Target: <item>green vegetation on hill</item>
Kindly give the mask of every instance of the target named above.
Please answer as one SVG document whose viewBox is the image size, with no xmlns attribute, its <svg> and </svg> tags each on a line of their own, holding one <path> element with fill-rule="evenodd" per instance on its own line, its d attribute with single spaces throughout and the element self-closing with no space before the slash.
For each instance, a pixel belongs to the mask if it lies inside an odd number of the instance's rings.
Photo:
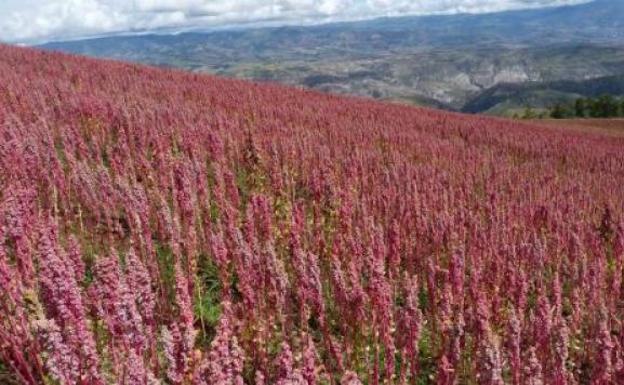
<svg viewBox="0 0 624 385">
<path fill-rule="evenodd" d="M 605 118 L 624 117 L 624 97 L 618 98 L 611 95 L 603 95 L 597 98 L 578 98 L 573 103 L 563 104 L 559 103 L 555 105 L 550 109 L 549 116 L 555 119 L 562 119 L 574 117 L 579 118 Z"/>
<path fill-rule="evenodd" d="M 514 116 L 521 115 L 528 106 L 533 110 L 542 110 L 548 114 L 553 106 L 559 105 L 563 106 L 574 105 L 577 99 L 598 99 L 603 95 L 624 96 L 624 75 L 598 77 L 585 80 L 569 80 L 538 82 L 528 82 L 521 84 L 506 83 L 497 85 L 479 93 L 462 108 L 462 112 L 475 113 L 485 113 L 493 115 Z M 586 115 L 590 116 L 589 110 Z"/>
</svg>

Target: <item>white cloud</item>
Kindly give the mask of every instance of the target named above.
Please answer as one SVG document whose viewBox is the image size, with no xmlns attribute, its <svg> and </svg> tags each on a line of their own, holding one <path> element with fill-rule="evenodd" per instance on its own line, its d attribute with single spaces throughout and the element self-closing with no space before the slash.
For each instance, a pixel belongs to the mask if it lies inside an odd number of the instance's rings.
<svg viewBox="0 0 624 385">
<path fill-rule="evenodd" d="M 162 28 L 205 28 L 246 23 L 306 23 L 333 20 L 358 19 L 382 16 L 466 12 L 478 13 L 510 9 L 581 3 L 589 0 L 0 0 L 0 41 L 28 43 L 49 40 L 75 38 L 109 33 L 138 31 Z"/>
</svg>

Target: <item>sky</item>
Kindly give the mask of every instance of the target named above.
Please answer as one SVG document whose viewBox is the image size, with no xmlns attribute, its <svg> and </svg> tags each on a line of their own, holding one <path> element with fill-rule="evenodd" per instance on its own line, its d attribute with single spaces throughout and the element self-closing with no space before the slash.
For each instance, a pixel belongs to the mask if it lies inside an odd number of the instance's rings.
<svg viewBox="0 0 624 385">
<path fill-rule="evenodd" d="M 306 24 L 340 20 L 356 20 L 384 16 L 413 15 L 466 12 L 473 13 L 583 3 L 589 0 L 0 0 L 0 41 L 29 44 L 55 40 L 66 40 L 115 33 L 137 32 L 166 29 L 172 30 L 206 29 L 219 27 L 258 24 Z"/>
</svg>

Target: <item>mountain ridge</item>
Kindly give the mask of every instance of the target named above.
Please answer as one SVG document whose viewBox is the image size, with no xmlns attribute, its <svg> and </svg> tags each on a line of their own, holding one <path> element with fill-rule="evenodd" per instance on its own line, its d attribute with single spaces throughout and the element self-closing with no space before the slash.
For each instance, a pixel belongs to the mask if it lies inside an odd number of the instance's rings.
<svg viewBox="0 0 624 385">
<path fill-rule="evenodd" d="M 485 14 L 410 16 L 300 27 L 291 26 L 185 33 L 173 35 L 150 35 L 106 38 L 45 44 L 42 48 L 178 68 L 221 75 L 310 87 L 323 91 L 409 102 L 462 111 L 466 104 L 497 84 L 508 83 L 567 81 L 578 81 L 624 74 L 624 2 L 615 0 L 598 0 L 578 5 Z"/>
</svg>

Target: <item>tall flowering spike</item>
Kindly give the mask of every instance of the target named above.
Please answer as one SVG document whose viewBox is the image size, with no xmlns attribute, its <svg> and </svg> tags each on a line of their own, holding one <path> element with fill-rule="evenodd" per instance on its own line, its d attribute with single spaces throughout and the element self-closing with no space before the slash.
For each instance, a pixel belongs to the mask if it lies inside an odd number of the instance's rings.
<svg viewBox="0 0 624 385">
<path fill-rule="evenodd" d="M 222 141 L 221 136 L 214 132 L 209 132 L 208 143 L 209 153 L 212 160 L 221 160 L 225 156 L 223 140 Z"/>
<path fill-rule="evenodd" d="M 549 345 L 553 321 L 553 307 L 551 306 L 549 301 L 542 289 L 542 290 L 538 296 L 537 303 L 537 322 L 533 325 L 535 333 L 535 338 L 542 351 L 547 351 Z"/>
<path fill-rule="evenodd" d="M 80 380 L 80 364 L 79 359 L 71 347 L 67 345 L 63 338 L 59 327 L 54 320 L 41 320 L 34 323 L 35 332 L 39 337 L 46 352 L 45 357 L 46 368 L 52 377 L 62 385 L 72 385 L 77 384 Z"/>
<path fill-rule="evenodd" d="M 553 346 L 553 350 L 555 366 L 555 370 L 553 382 L 553 385 L 567 385 L 570 378 L 570 374 L 567 368 L 567 364 L 569 356 L 569 331 L 565 319 L 560 318 L 555 326 Z"/>
<path fill-rule="evenodd" d="M 234 174 L 228 169 L 222 169 L 223 175 L 222 175 L 225 186 L 225 188 L 227 195 L 230 200 L 230 203 L 232 207 L 236 208 L 240 207 L 240 196 L 239 191 L 236 185 L 235 178 Z"/>
<path fill-rule="evenodd" d="M 245 211 L 245 218 L 243 228 L 243 232 L 246 240 L 254 252 L 258 251 L 258 243 L 255 213 L 252 205 L 250 204 Z"/>
<path fill-rule="evenodd" d="M 255 374 L 255 380 L 254 384 L 257 385 L 265 385 L 266 383 L 266 378 L 264 374 L 260 371 L 258 369 Z"/>
<path fill-rule="evenodd" d="M 234 243 L 235 247 L 233 259 L 235 259 L 234 268 L 239 280 L 237 288 L 243 299 L 243 303 L 246 308 L 254 309 L 256 305 L 258 293 L 253 284 L 264 280 L 259 276 L 260 272 L 253 268 L 253 264 L 254 256 L 248 244 L 245 240 L 240 230 L 236 228 L 230 228 L 229 231 Z"/>
<path fill-rule="evenodd" d="M 291 376 L 294 371 L 294 360 L 292 352 L 289 344 L 284 341 L 281 345 L 281 350 L 275 361 L 276 373 L 278 379 L 287 379 Z"/>
<path fill-rule="evenodd" d="M 176 263 L 175 268 L 175 292 L 176 304 L 178 308 L 179 317 L 182 324 L 190 327 L 194 324 L 194 319 L 191 296 L 188 289 L 187 279 L 179 263 Z"/>
<path fill-rule="evenodd" d="M 110 333 L 117 339 L 138 352 L 144 351 L 149 338 L 146 334 L 145 326 L 138 309 L 134 294 L 129 287 L 126 278 L 121 269 L 118 255 L 114 251 L 105 257 L 98 258 L 94 266 L 94 273 L 95 279 L 91 289 L 91 296 L 99 315 L 105 322 Z"/>
<path fill-rule="evenodd" d="M 531 347 L 528 352 L 528 357 L 527 362 L 524 369 L 524 383 L 528 385 L 545 385 L 542 372 L 542 366 L 537 356 L 536 349 L 535 347 Z"/>
<path fill-rule="evenodd" d="M 296 370 L 291 374 L 289 378 L 284 379 L 280 379 L 276 384 L 277 385 L 307 385 L 307 382 L 300 372 L 300 371 Z"/>
<path fill-rule="evenodd" d="M 438 299 L 436 293 L 436 274 L 437 268 L 434 261 L 431 257 L 427 259 L 426 272 L 426 277 L 427 291 L 429 298 L 428 304 L 429 306 L 429 311 L 434 318 L 436 316 Z"/>
<path fill-rule="evenodd" d="M 168 241 L 173 241 L 175 231 L 174 226 L 174 222 L 169 204 L 165 198 L 165 197 L 159 194 L 159 201 L 156 205 L 157 209 L 158 235 L 161 240 Z"/>
<path fill-rule="evenodd" d="M 369 253 L 369 262 L 370 278 L 369 291 L 372 304 L 385 354 L 384 361 L 384 376 L 388 381 L 393 377 L 395 368 L 395 350 L 394 339 L 392 335 L 393 320 L 392 307 L 392 290 L 385 273 L 385 245 L 379 228 L 373 230 L 374 234 L 373 246 Z"/>
<path fill-rule="evenodd" d="M 508 333 L 507 342 L 508 352 L 511 370 L 512 385 L 521 385 L 522 363 L 521 351 L 522 333 L 522 325 L 517 312 L 514 308 L 512 308 L 510 314 L 507 333 Z"/>
<path fill-rule="evenodd" d="M 230 273 L 229 272 L 229 267 L 230 261 L 228 257 L 228 250 L 226 246 L 223 238 L 223 234 L 219 232 L 211 236 L 211 250 L 214 260 L 218 267 L 221 281 L 225 288 L 227 287 L 229 280 Z M 229 291 L 225 290 L 225 296 L 229 295 Z"/>
<path fill-rule="evenodd" d="M 272 211 L 270 200 L 266 196 L 262 195 L 263 196 L 255 196 L 252 200 L 255 212 L 256 212 L 255 216 L 259 221 L 259 234 L 261 238 L 265 240 L 269 240 L 272 235 L 273 228 L 272 217 L 273 216 Z"/>
<path fill-rule="evenodd" d="M 192 300 L 189 291 L 188 281 L 179 264 L 177 262 L 174 268 L 175 274 L 175 301 L 177 309 L 177 322 L 171 326 L 170 333 L 173 343 L 176 375 L 171 376 L 175 379 L 177 375 L 185 376 L 192 368 L 194 358 L 193 353 L 197 332 L 194 326 L 194 317 Z M 168 337 L 166 331 L 163 335 L 163 341 Z"/>
<path fill-rule="evenodd" d="M 552 285 L 553 305 L 552 303 L 554 315 L 557 318 L 562 311 L 562 290 L 560 277 L 558 272 L 556 272 L 553 279 Z"/>
<path fill-rule="evenodd" d="M 418 376 L 418 370 L 419 342 L 423 325 L 423 315 L 419 307 L 419 289 L 417 276 L 404 278 L 404 292 L 403 294 L 406 299 L 405 308 L 403 312 L 399 314 L 398 331 L 397 336 L 398 336 L 404 351 L 405 360 L 402 365 L 401 372 L 401 377 L 403 381 L 408 373 L 408 365 L 413 379 Z"/>
<path fill-rule="evenodd" d="M 490 329 L 490 325 L 489 321 L 490 317 L 490 310 L 485 299 L 483 294 L 478 293 L 476 308 L 476 325 L 477 329 L 476 331 L 481 339 L 484 341 L 488 341 Z"/>
<path fill-rule="evenodd" d="M 452 304 L 453 298 L 451 285 L 448 281 L 448 273 L 445 271 L 440 271 L 440 275 L 444 276 L 440 298 L 439 307 L 438 320 L 440 331 L 446 335 L 450 330 L 453 326 L 453 318 L 452 320 L 453 313 Z"/>
<path fill-rule="evenodd" d="M 613 370 L 612 353 L 615 346 L 611 336 L 611 331 L 609 325 L 609 319 L 608 312 L 605 306 L 602 304 L 598 317 L 598 334 L 596 342 L 596 356 L 594 364 L 594 373 L 592 383 L 597 385 L 610 384 L 613 374 Z"/>
<path fill-rule="evenodd" d="M 193 222 L 196 203 L 196 199 L 188 166 L 180 163 L 176 165 L 174 172 L 175 193 L 177 206 L 180 210 L 181 217 L 188 224 Z"/>
<path fill-rule="evenodd" d="M 388 249 L 388 264 L 390 272 L 390 279 L 393 280 L 398 278 L 399 272 L 401 265 L 401 229 L 398 221 L 394 220 L 391 227 L 389 232 Z"/>
<path fill-rule="evenodd" d="M 0 288 L 6 296 L 6 300 L 14 301 L 17 297 L 17 289 L 16 285 L 19 285 L 19 281 L 15 280 L 15 273 L 13 268 L 9 264 L 9 260 L 5 250 L 2 244 L 3 242 L 3 237 L 0 229 Z"/>
<path fill-rule="evenodd" d="M 306 343 L 303 354 L 303 360 L 302 377 L 306 380 L 308 385 L 316 385 L 318 377 L 317 374 L 317 363 L 318 355 L 315 346 L 314 342 L 310 336 L 307 336 L 304 338 Z"/>
<path fill-rule="evenodd" d="M 149 273 L 146 267 L 133 250 L 130 250 L 126 256 L 126 279 L 128 288 L 134 297 L 136 305 L 141 315 L 146 326 L 150 328 L 150 334 L 153 334 L 154 313 L 156 302 L 156 298 Z"/>
<path fill-rule="evenodd" d="M 85 274 L 85 264 L 82 258 L 82 254 L 79 243 L 75 236 L 71 236 L 68 241 L 67 254 L 69 261 L 70 265 L 72 268 L 77 281 L 80 282 L 84 278 Z"/>
<path fill-rule="evenodd" d="M 345 372 L 340 381 L 340 385 L 362 385 L 362 383 L 356 373 L 355 373 L 351 371 L 346 371 L 348 372 Z"/>
<path fill-rule="evenodd" d="M 301 238 L 303 234 L 305 226 L 305 217 L 304 208 L 303 204 L 299 203 L 294 206 L 293 210 L 291 228 L 291 248 L 295 249 L 302 246 L 302 240 Z"/>
<path fill-rule="evenodd" d="M 620 293 L 624 288 L 622 276 L 624 273 L 624 220 L 622 220 L 617 227 L 616 233 L 614 241 L 613 251 L 614 259 L 614 269 L 612 281 L 612 286 L 611 290 L 616 293 Z"/>
<path fill-rule="evenodd" d="M 34 213 L 34 200 L 36 196 L 36 192 L 31 189 L 25 189 L 18 186 L 10 186 L 13 188 L 5 188 L 5 200 L 0 207 L 0 213 L 3 217 L 0 221 L 0 226 L 5 226 L 5 237 L 12 243 L 14 251 L 14 256 L 18 271 L 23 281 L 28 284 L 33 280 L 35 271 L 32 256 L 32 247 L 30 237 L 34 231 L 36 223 Z"/>
<path fill-rule="evenodd" d="M 184 363 L 178 352 L 181 338 L 180 332 L 177 325 L 173 324 L 170 328 L 163 326 L 161 330 L 161 340 L 164 357 L 167 364 L 166 373 L 167 378 L 174 384 L 181 384 L 185 375 Z"/>
<path fill-rule="evenodd" d="M 155 254 L 154 242 L 152 232 L 150 216 L 150 212 L 154 209 L 151 202 L 149 202 L 145 189 L 138 186 L 134 188 L 134 199 L 132 203 L 132 206 L 135 212 L 134 215 L 134 219 L 140 233 L 135 235 L 138 239 L 137 246 L 143 246 L 139 250 L 139 254 L 144 255 L 146 260 L 150 260 Z M 151 263 L 153 264 L 148 263 L 148 268 L 154 280 L 159 276 L 157 263 Z M 132 211 L 130 208 L 128 211 Z"/>
<path fill-rule="evenodd" d="M 624 357 L 622 351 L 623 351 L 622 346 L 622 338 L 620 338 L 620 341 L 614 341 L 615 346 L 614 373 L 614 378 L 622 378 L 624 375 Z"/>
<path fill-rule="evenodd" d="M 243 377 L 244 353 L 238 344 L 237 338 L 234 333 L 231 304 L 226 302 L 222 304 L 223 314 L 217 328 L 217 333 L 210 346 L 210 351 L 201 364 L 198 371 L 194 375 L 195 383 L 202 384 L 243 385 Z"/>
<path fill-rule="evenodd" d="M 312 253 L 307 253 L 304 251 L 301 237 L 304 230 L 304 215 L 302 205 L 297 205 L 294 209 L 292 220 L 290 239 L 290 244 L 292 252 L 293 264 L 297 279 L 296 290 L 298 296 L 300 308 L 300 317 L 305 323 L 309 316 L 309 308 L 318 313 L 320 317 L 324 317 L 324 302 L 322 296 L 322 287 L 318 257 Z"/>
<path fill-rule="evenodd" d="M 54 322 L 48 324 L 50 338 L 57 339 L 55 336 L 57 332 L 62 336 L 64 347 L 67 351 L 62 353 L 68 360 L 71 355 L 80 367 L 79 378 L 87 378 L 96 383 L 100 381 L 99 366 L 99 360 L 93 335 L 88 327 L 87 312 L 83 304 L 81 290 L 76 280 L 72 261 L 68 258 L 66 253 L 58 251 L 53 227 L 45 227 L 42 232 L 38 247 L 40 262 L 39 280 L 41 287 L 43 303 L 50 317 L 54 318 Z M 54 343 L 49 346 L 56 346 Z"/>
<path fill-rule="evenodd" d="M 528 299 L 529 285 L 529 280 L 524 270 L 520 270 L 517 277 L 516 282 L 516 286 L 514 290 L 516 306 L 520 315 L 524 312 L 527 306 Z"/>
<path fill-rule="evenodd" d="M 443 355 L 438 365 L 438 370 L 436 378 L 436 385 L 455 385 L 456 381 L 455 380 L 456 377 L 455 370 L 445 355 Z"/>
<path fill-rule="evenodd" d="M 174 206 L 180 216 L 173 219 L 180 221 L 180 230 L 179 234 L 180 238 L 175 244 L 182 242 L 184 249 L 184 253 L 187 259 L 188 276 L 195 274 L 197 266 L 197 234 L 195 229 L 196 219 L 196 210 L 197 204 L 196 189 L 193 185 L 191 166 L 182 162 L 177 162 L 175 166 L 173 176 L 175 188 L 173 192 L 175 197 Z M 193 291 L 194 280 L 188 280 L 189 290 Z M 181 255 L 176 253 L 174 247 L 174 255 Z"/>
<path fill-rule="evenodd" d="M 452 292 L 455 299 L 460 302 L 463 300 L 464 280 L 464 271 L 465 267 L 464 254 L 463 250 L 459 249 L 453 252 L 449 268 L 449 276 L 452 288 Z"/>
<path fill-rule="evenodd" d="M 130 350 L 125 358 L 122 383 L 129 385 L 154 385 L 159 384 L 154 373 L 146 368 L 142 357 L 133 350 Z"/>
<path fill-rule="evenodd" d="M 461 362 L 461 358 L 465 336 L 465 322 L 463 314 L 461 312 L 457 312 L 454 317 L 453 325 L 451 331 L 451 338 L 449 342 L 450 345 L 449 350 L 449 356 L 454 367 L 458 369 Z"/>
<path fill-rule="evenodd" d="M 325 305 L 323 297 L 323 292 L 319 262 L 319 258 L 314 253 L 306 253 L 300 248 L 296 248 L 293 252 L 294 267 L 297 275 L 297 292 L 300 304 L 300 315 L 303 321 L 306 322 L 309 316 L 308 306 L 320 317 L 325 317 L 324 313 Z"/>
<path fill-rule="evenodd" d="M 613 250 L 616 257 L 617 258 L 624 258 L 624 220 L 623 218 L 617 227 L 616 235 L 614 243 L 614 250 Z"/>
<path fill-rule="evenodd" d="M 501 353 L 499 340 L 498 336 L 491 331 L 488 332 L 487 339 L 483 345 L 481 355 L 481 363 L 483 371 L 481 374 L 483 384 L 492 385 L 504 385 L 503 376 L 503 358 Z"/>
<path fill-rule="evenodd" d="M 267 243 L 264 252 L 264 263 L 266 266 L 264 281 L 268 283 L 267 292 L 269 298 L 275 307 L 276 316 L 280 318 L 284 316 L 287 298 L 286 294 L 288 290 L 289 282 L 289 278 L 283 261 L 276 254 L 273 244 Z"/>
</svg>

